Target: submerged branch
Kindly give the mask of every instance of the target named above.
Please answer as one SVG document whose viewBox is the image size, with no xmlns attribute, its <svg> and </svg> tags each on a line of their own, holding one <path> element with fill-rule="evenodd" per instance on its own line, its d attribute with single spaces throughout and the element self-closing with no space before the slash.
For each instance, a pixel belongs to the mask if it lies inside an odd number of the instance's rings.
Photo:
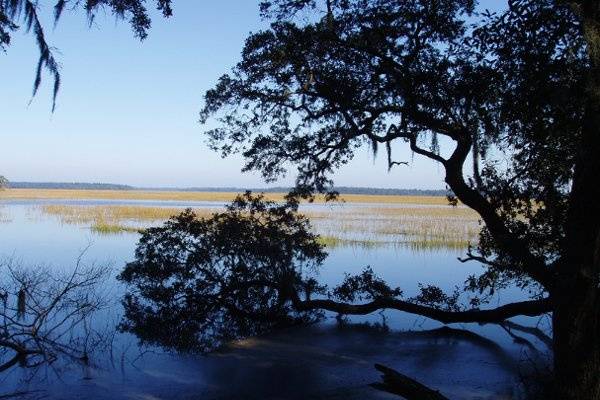
<svg viewBox="0 0 600 400">
<path fill-rule="evenodd" d="M 518 331 L 529 334 L 535 337 L 543 343 L 551 349 L 553 345 L 553 339 L 545 333 L 539 328 L 535 327 L 523 326 L 514 322 L 510 321 L 503 321 L 502 326 L 510 330 Z"/>
<path fill-rule="evenodd" d="M 375 368 L 382 373 L 383 383 L 374 383 L 370 385 L 377 389 L 401 396 L 408 400 L 449 400 L 445 396 L 441 395 L 438 391 L 431 389 L 415 380 L 392 369 L 380 364 L 375 364 Z"/>
</svg>

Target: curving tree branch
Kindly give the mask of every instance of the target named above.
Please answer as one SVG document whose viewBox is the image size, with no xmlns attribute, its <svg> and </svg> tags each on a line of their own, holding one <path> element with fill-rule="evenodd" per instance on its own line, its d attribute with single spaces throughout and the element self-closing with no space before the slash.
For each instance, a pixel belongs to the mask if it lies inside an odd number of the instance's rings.
<svg viewBox="0 0 600 400">
<path fill-rule="evenodd" d="M 396 310 L 425 317 L 445 324 L 458 323 L 499 323 L 516 316 L 538 316 L 550 312 L 552 308 L 552 304 L 549 298 L 511 303 L 487 310 L 473 309 L 462 311 L 451 311 L 392 298 L 380 298 L 367 303 L 359 304 L 353 304 L 338 302 L 331 300 L 316 300 L 303 301 L 298 298 L 293 298 L 293 306 L 300 311 L 304 311 L 318 309 L 330 311 L 345 315 L 363 315 L 386 309 Z"/>
<path fill-rule="evenodd" d="M 0 372 L 7 370 L 17 364 L 27 367 L 35 367 L 40 365 L 53 363 L 61 355 L 80 361 L 86 359 L 93 343 L 99 343 L 97 338 L 91 339 L 91 335 L 98 336 L 90 329 L 90 320 L 93 314 L 105 306 L 106 301 L 98 292 L 97 287 L 106 277 L 109 270 L 104 267 L 82 267 L 80 258 L 70 274 L 53 274 L 41 268 L 27 270 L 17 267 L 10 262 L 0 262 L 0 266 L 5 276 L 0 285 Z"/>
</svg>

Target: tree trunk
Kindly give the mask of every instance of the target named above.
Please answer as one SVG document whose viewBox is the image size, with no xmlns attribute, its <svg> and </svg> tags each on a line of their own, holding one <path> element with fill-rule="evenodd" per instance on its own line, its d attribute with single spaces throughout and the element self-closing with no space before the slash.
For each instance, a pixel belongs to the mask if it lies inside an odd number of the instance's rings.
<svg viewBox="0 0 600 400">
<path fill-rule="evenodd" d="M 587 100 L 578 153 L 575 166 L 561 262 L 557 271 L 556 281 L 551 293 L 554 302 L 553 325 L 554 369 L 557 400 L 600 400 L 600 194 L 600 23 L 600 0 L 586 0 L 571 3 L 581 20 L 591 67 L 587 77 Z"/>
<path fill-rule="evenodd" d="M 553 316 L 554 352 L 554 370 L 557 399 L 564 400 L 600 400 L 600 318 L 598 313 L 600 300 L 596 288 L 590 288 L 589 292 L 576 295 L 572 293 L 566 293 L 563 299 L 558 299 Z"/>
</svg>

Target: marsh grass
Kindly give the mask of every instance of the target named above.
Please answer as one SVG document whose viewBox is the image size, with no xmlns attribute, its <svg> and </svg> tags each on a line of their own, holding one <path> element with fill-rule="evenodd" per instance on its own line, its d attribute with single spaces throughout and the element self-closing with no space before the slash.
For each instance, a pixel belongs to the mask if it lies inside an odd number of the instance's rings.
<svg viewBox="0 0 600 400">
<path fill-rule="evenodd" d="M 328 248 L 344 247 L 371 248 L 394 246 L 420 251 L 437 249 L 460 250 L 476 243 L 481 226 L 476 213 L 465 207 L 454 207 L 437 205 L 383 204 L 377 207 L 346 204 L 323 210 L 300 209 L 302 213 L 310 219 L 317 233 L 321 235 L 320 242 Z M 93 232 L 104 235 L 141 232 L 149 226 L 158 224 L 181 212 L 183 208 L 115 205 L 89 206 L 57 205 L 45 205 L 41 207 L 43 214 L 55 216 L 64 224 L 88 225 Z M 196 208 L 195 213 L 201 217 L 207 217 L 223 208 Z"/>
<path fill-rule="evenodd" d="M 8 223 L 12 221 L 5 208 L 1 206 L 0 207 L 0 223 Z"/>
<path fill-rule="evenodd" d="M 90 229 L 95 233 L 102 235 L 109 235 L 125 233 L 143 233 L 144 229 L 117 224 L 111 224 L 100 222 L 94 222 Z"/>
<path fill-rule="evenodd" d="M 71 199 L 126 200 L 184 201 L 203 201 L 230 202 L 239 194 L 234 192 L 203 192 L 181 191 L 153 191 L 131 190 L 79 190 L 57 189 L 8 189 L 0 192 L 0 199 L 15 200 L 56 199 Z M 340 197 L 341 201 L 349 203 L 407 204 L 434 205 L 447 205 L 447 199 L 442 196 L 413 196 L 379 195 L 361 195 L 345 194 Z M 276 201 L 283 201 L 286 193 L 266 193 L 265 198 Z M 320 203 L 324 202 L 324 196 L 316 196 L 315 202 Z"/>
<path fill-rule="evenodd" d="M 86 206 L 56 205 L 44 205 L 41 210 L 46 214 L 57 216 L 63 223 L 76 224 L 81 224 L 98 221 L 105 222 L 139 221 L 146 222 L 162 221 L 167 219 L 182 212 L 183 208 L 169 207 L 124 206 L 120 205 Z M 200 216 L 209 215 L 218 210 L 216 209 L 201 208 L 193 210 Z"/>
<path fill-rule="evenodd" d="M 318 242 L 328 248 L 348 247 L 368 249 L 376 248 L 381 247 L 386 247 L 392 243 L 381 241 L 372 240 L 366 239 L 361 240 L 355 239 L 345 239 L 333 236 L 325 236 L 321 235 L 318 239 Z"/>
<path fill-rule="evenodd" d="M 319 236 L 318 242 L 330 249 L 348 247 L 356 249 L 371 249 L 384 248 L 407 249 L 417 252 L 428 251 L 446 251 L 457 252 L 465 250 L 471 242 L 460 240 L 432 239 L 415 239 L 417 238 L 402 240 L 386 240 L 381 238 L 377 239 L 348 239 L 332 236 Z"/>
<path fill-rule="evenodd" d="M 444 248 L 453 249 L 464 249 L 470 244 L 476 244 L 481 227 L 477 214 L 471 210 L 464 207 L 390 207 L 352 208 L 350 212 L 325 212 L 307 213 L 319 233 L 326 236 L 348 240 L 393 243 L 397 245 L 406 245 L 417 250 L 422 249 Z"/>
<path fill-rule="evenodd" d="M 159 223 L 169 218 L 182 212 L 182 208 L 111 205 L 99 206 L 43 205 L 40 210 L 45 214 L 55 216 L 64 224 L 89 225 L 91 230 L 95 233 L 103 235 L 130 233 L 141 233 L 149 225 Z M 208 216 L 216 211 L 216 209 L 207 209 L 203 208 L 194 210 L 198 216 Z"/>
</svg>

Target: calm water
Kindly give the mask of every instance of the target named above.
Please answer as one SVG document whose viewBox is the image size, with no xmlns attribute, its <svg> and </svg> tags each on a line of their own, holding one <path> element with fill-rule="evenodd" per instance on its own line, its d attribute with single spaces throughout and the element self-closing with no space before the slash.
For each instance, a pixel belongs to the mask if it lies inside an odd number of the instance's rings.
<svg viewBox="0 0 600 400">
<path fill-rule="evenodd" d="M 516 342 L 500 326 L 464 324 L 453 327 L 462 331 L 446 332 L 430 331 L 442 325 L 421 318 L 397 312 L 386 311 L 368 316 L 349 318 L 347 324 L 339 325 L 332 316 L 317 325 L 278 332 L 268 336 L 240 341 L 210 355 L 170 354 L 156 348 L 140 348 L 133 336 L 116 334 L 111 350 L 95 355 L 90 366 L 84 368 L 76 363 L 60 362 L 53 368 L 33 371 L 15 368 L 1 375 L 0 395 L 20 391 L 30 391 L 29 396 L 36 398 L 161 399 L 179 398 L 192 399 L 231 398 L 395 398 L 371 389 L 367 384 L 379 380 L 373 362 L 385 364 L 435 387 L 453 399 L 516 399 L 519 374 L 536 351 Z M 69 270 L 82 250 L 89 246 L 84 257 L 84 263 L 111 264 L 115 277 L 127 261 L 131 261 L 139 235 L 132 233 L 105 236 L 94 234 L 85 226 L 61 224 L 56 217 L 44 215 L 37 207 L 41 204 L 75 204 L 79 205 L 126 204 L 178 207 L 215 207 L 221 204 L 209 202 L 168 202 L 60 201 L 44 202 L 20 201 L 0 203 L 0 258 L 16 260 L 23 266 L 44 265 L 54 269 Z M 468 275 L 481 271 L 477 265 L 457 262 L 457 251 L 433 251 L 421 252 L 395 247 L 362 248 L 342 247 L 330 250 L 319 279 L 330 286 L 339 283 L 345 272 L 356 273 L 368 266 L 391 284 L 402 287 L 406 296 L 415 295 L 418 282 L 435 283 L 448 290 L 462 284 Z M 113 326 L 119 319 L 121 311 L 119 299 L 123 291 L 114 278 L 105 284 L 112 300 L 110 308 L 99 317 L 104 325 Z M 521 298 L 517 290 L 509 290 L 496 300 L 501 303 Z M 526 337 L 543 353 L 546 349 L 532 337 Z M 536 324 L 537 320 L 524 318 L 516 321 L 525 324 Z M 384 319 L 388 328 L 379 326 Z"/>
</svg>

